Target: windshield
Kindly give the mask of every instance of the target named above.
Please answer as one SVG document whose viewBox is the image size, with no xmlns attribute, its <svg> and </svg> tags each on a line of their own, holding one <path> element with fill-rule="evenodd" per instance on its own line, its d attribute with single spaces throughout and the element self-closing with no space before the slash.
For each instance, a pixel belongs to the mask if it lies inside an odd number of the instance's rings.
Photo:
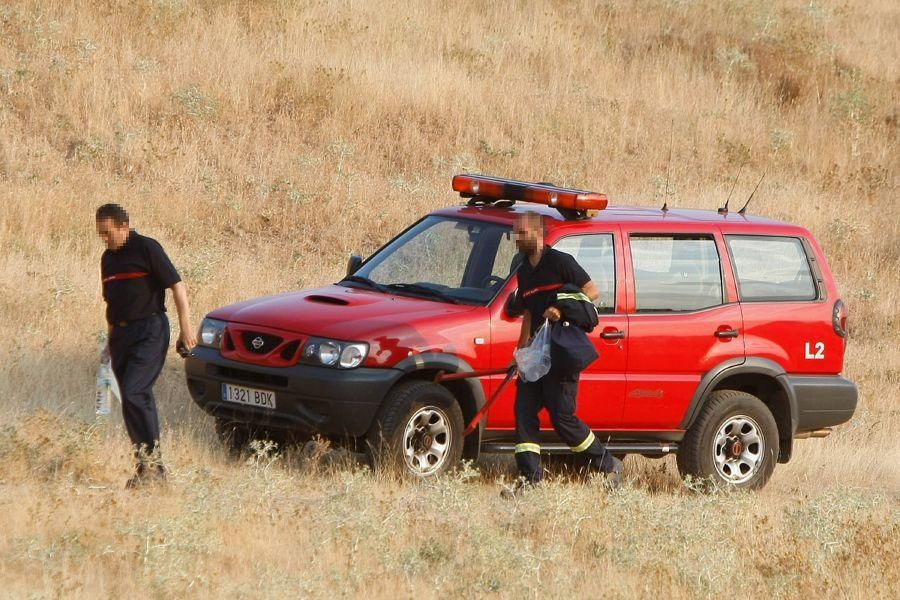
<svg viewBox="0 0 900 600">
<path fill-rule="evenodd" d="M 342 284 L 377 289 L 384 292 L 417 296 L 438 301 L 457 303 L 486 304 L 493 299 L 512 272 L 517 251 L 510 226 L 449 217 L 429 216 L 412 227 L 370 258 L 353 275 L 343 279 Z"/>
</svg>

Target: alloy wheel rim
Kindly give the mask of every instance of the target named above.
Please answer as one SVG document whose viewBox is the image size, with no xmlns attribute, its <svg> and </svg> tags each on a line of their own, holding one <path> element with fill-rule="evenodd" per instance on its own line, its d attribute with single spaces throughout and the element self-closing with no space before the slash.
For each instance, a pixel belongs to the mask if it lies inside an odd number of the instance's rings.
<svg viewBox="0 0 900 600">
<path fill-rule="evenodd" d="M 414 474 L 420 476 L 426 476 L 435 473 L 443 466 L 447 459 L 452 441 L 452 435 L 447 415 L 439 408 L 432 406 L 428 406 L 420 409 L 411 416 L 406 425 L 403 438 L 404 442 L 403 451 L 404 460 L 409 470 Z"/>
<path fill-rule="evenodd" d="M 765 443 L 759 424 L 752 418 L 745 415 L 736 415 L 725 420 L 716 433 L 712 450 L 715 467 L 718 474 L 724 481 L 730 484 L 740 484 L 749 480 L 757 473 L 763 462 L 765 451 Z"/>
</svg>

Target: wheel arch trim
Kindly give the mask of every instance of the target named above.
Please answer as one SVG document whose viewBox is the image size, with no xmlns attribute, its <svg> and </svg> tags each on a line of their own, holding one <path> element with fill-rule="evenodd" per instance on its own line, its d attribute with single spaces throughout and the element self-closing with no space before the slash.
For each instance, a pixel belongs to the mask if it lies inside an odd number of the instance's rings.
<svg viewBox="0 0 900 600">
<path fill-rule="evenodd" d="M 393 367 L 403 373 L 402 381 L 418 373 L 426 371 L 443 371 L 449 373 L 469 372 L 474 370 L 467 361 L 453 354 L 446 353 L 429 352 L 415 354 L 406 358 Z M 486 398 L 483 387 L 477 378 L 459 380 L 449 387 L 443 384 L 457 399 L 463 412 L 464 419 L 470 419 L 486 404 Z M 482 419 L 476 431 L 464 438 L 463 457 L 474 460 L 478 458 L 486 420 Z M 453 389 L 462 387 L 475 405 L 467 410 Z M 464 421 L 464 426 L 468 426 L 468 421 Z"/>
<path fill-rule="evenodd" d="M 728 360 L 717 365 L 704 374 L 692 398 L 680 427 L 686 430 L 691 427 L 699 415 L 702 408 L 718 385 L 728 378 L 738 375 L 757 375 L 768 379 L 779 390 L 784 393 L 788 407 L 790 424 L 789 432 L 779 431 L 780 447 L 778 462 L 788 462 L 792 454 L 793 440 L 798 425 L 798 410 L 795 392 L 784 368 L 773 360 L 757 357 L 748 357 Z M 763 403 L 767 403 L 767 399 L 762 398 Z"/>
</svg>

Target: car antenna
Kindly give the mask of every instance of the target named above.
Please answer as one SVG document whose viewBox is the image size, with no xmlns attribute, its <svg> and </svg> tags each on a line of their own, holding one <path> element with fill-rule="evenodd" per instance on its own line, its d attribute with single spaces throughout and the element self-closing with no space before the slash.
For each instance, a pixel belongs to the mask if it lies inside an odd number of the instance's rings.
<svg viewBox="0 0 900 600">
<path fill-rule="evenodd" d="M 664 203 L 661 210 L 664 214 L 669 210 L 667 206 L 668 189 L 669 181 L 669 177 L 672 155 L 674 140 L 674 120 L 673 118 L 670 128 L 670 148 L 667 167 L 664 196 Z"/>
<path fill-rule="evenodd" d="M 744 205 L 738 212 L 741 215 L 745 214 L 747 208 L 755 193 L 762 182 L 767 172 L 767 168 L 763 173 L 754 189 L 751 193 Z"/>
<path fill-rule="evenodd" d="M 725 203 L 723 207 L 721 207 L 716 211 L 720 214 L 728 214 L 728 208 L 729 202 L 735 188 L 741 172 L 743 167 L 746 163 L 746 157 L 741 164 L 738 172 L 736 176 L 731 189 Z"/>
</svg>

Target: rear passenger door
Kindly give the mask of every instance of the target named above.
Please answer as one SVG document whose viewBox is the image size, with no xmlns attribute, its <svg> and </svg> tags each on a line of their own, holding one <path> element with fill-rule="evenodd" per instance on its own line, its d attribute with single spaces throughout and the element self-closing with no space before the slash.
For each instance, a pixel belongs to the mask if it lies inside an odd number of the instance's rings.
<svg viewBox="0 0 900 600">
<path fill-rule="evenodd" d="M 807 241 L 800 237 L 728 234 L 725 239 L 735 272 L 745 326 L 747 355 L 771 360 L 781 365 L 786 371 L 797 374 L 839 373 L 842 368 L 845 344 L 843 338 L 837 335 L 832 324 L 832 302 L 826 302 L 826 292 L 820 269 L 814 260 L 815 254 Z"/>
<path fill-rule="evenodd" d="M 723 267 L 724 243 L 716 232 L 682 232 L 667 234 L 632 230 L 627 232 L 625 251 L 630 274 L 628 308 L 629 346 L 625 402 L 622 427 L 628 429 L 661 430 L 677 429 L 704 373 L 716 365 L 730 359 L 744 359 L 743 321 L 740 306 L 733 295 L 733 286 L 727 286 Z"/>
</svg>

